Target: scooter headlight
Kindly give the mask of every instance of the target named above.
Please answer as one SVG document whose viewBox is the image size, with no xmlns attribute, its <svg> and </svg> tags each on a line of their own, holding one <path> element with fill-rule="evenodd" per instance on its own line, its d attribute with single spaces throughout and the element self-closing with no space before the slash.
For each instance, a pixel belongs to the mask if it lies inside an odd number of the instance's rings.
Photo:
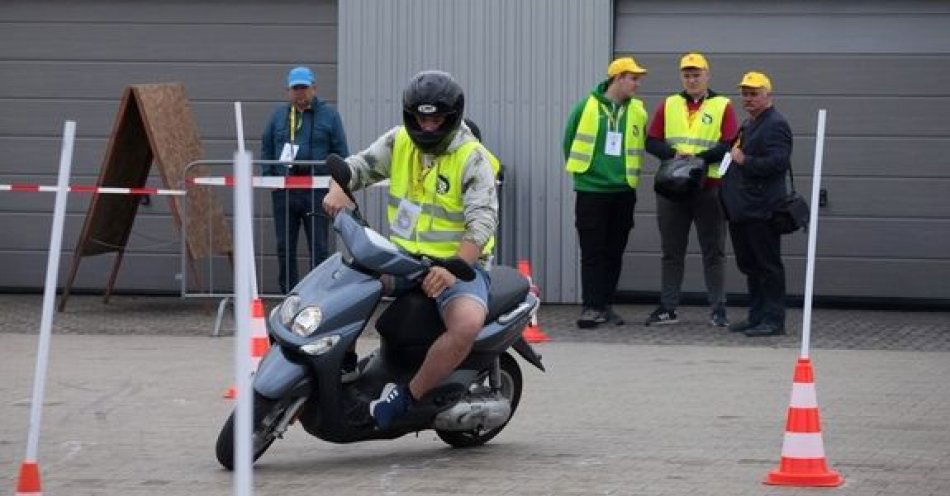
<svg viewBox="0 0 950 496">
<path fill-rule="evenodd" d="M 279 308 L 280 314 L 280 322 L 285 326 L 289 327 L 300 309 L 301 300 L 300 296 L 292 295 L 285 299 Z"/>
<path fill-rule="evenodd" d="M 317 330 L 322 320 L 322 313 L 318 306 L 309 306 L 304 308 L 294 317 L 291 329 L 295 333 L 300 336 L 304 337 L 308 336 Z"/>
</svg>

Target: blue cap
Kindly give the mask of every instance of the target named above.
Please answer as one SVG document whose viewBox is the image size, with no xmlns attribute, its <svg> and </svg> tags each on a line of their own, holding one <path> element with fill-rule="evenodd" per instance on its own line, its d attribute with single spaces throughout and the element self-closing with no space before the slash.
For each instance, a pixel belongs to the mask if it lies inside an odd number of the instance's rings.
<svg viewBox="0 0 950 496">
<path fill-rule="evenodd" d="M 312 86 L 315 80 L 315 76 L 312 70 L 304 66 L 298 66 L 290 70 L 287 77 L 287 86 L 292 87 L 298 85 Z"/>
</svg>

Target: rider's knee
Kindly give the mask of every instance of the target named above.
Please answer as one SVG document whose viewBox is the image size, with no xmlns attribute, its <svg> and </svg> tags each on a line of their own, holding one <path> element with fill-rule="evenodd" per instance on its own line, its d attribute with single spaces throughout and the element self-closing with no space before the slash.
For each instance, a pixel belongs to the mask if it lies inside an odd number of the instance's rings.
<svg viewBox="0 0 950 496">
<path fill-rule="evenodd" d="M 451 302 L 448 310 L 445 315 L 445 323 L 449 332 L 457 333 L 461 336 L 473 339 L 483 327 L 486 311 L 477 301 L 465 298 L 458 298 Z"/>
</svg>

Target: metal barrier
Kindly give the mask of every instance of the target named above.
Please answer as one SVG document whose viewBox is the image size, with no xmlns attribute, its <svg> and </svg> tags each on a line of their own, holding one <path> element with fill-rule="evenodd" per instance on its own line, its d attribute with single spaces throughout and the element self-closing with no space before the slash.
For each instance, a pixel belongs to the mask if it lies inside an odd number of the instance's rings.
<svg viewBox="0 0 950 496">
<path fill-rule="evenodd" d="M 286 162 L 274 160 L 255 160 L 252 164 L 254 169 L 255 203 L 254 221 L 255 241 L 254 257 L 255 291 L 262 298 L 283 297 L 281 293 L 273 291 L 272 274 L 266 267 L 273 265 L 264 262 L 277 256 L 276 247 L 270 252 L 271 240 L 276 237 L 275 228 L 267 228 L 274 216 L 265 214 L 272 203 L 269 194 L 263 195 L 260 191 L 271 192 L 280 189 L 304 189 L 325 192 L 330 178 L 326 175 L 298 175 L 286 174 L 292 169 L 285 167 L 285 176 L 262 176 L 262 167 L 269 165 L 287 166 Z M 212 334 L 218 336 L 228 302 L 233 298 L 233 280 L 232 276 L 233 248 L 226 253 L 211 251 L 205 260 L 191 260 L 188 253 L 188 230 L 184 227 L 181 231 L 180 268 L 180 292 L 182 298 L 221 298 Z M 230 192 L 233 181 L 230 175 L 233 170 L 233 160 L 199 160 L 187 164 L 184 170 L 181 188 L 208 187 Z M 292 167 L 307 167 L 324 165 L 324 161 L 293 161 Z M 182 202 L 182 220 L 187 223 L 192 214 L 186 200 Z M 328 256 L 333 250 L 332 237 L 328 228 L 324 241 Z M 288 273 L 290 264 L 300 264 L 299 254 L 295 260 L 285 257 L 285 269 Z M 207 229 L 209 246 L 215 246 L 214 229 Z M 319 203 L 314 206 L 313 219 L 317 220 L 322 212 Z M 224 205 L 231 204 L 232 195 L 218 196 Z M 285 239 L 289 239 L 289 214 L 285 218 Z M 313 256 L 310 251 L 313 246 L 306 246 L 306 258 L 308 262 Z M 223 214 L 229 218 L 231 209 L 226 207 Z M 311 231 L 316 237 L 318 229 L 311 225 Z M 285 247 L 286 251 L 292 251 L 288 241 Z M 300 272 L 302 277 L 308 272 L 309 268 Z M 212 225 L 210 210 L 208 226 Z M 290 195 L 286 195 L 288 203 L 285 207 L 289 206 Z"/>
</svg>

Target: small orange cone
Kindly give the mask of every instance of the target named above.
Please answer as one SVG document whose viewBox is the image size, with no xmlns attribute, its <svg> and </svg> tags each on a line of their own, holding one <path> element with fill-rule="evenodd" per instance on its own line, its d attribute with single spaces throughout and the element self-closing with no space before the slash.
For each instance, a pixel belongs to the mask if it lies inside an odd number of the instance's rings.
<svg viewBox="0 0 950 496">
<path fill-rule="evenodd" d="M 250 352 L 252 362 L 251 366 L 252 370 L 256 371 L 262 359 L 269 350 L 269 340 L 267 334 L 264 307 L 262 300 L 256 297 L 252 302 L 251 339 L 251 348 Z M 223 397 L 226 399 L 235 399 L 238 395 L 235 387 L 231 386 L 224 392 Z"/>
<path fill-rule="evenodd" d="M 841 485 L 844 481 L 843 477 L 837 472 L 827 467 L 820 425 L 819 412 L 814 382 L 814 375 L 810 358 L 798 358 L 795 370 L 780 463 L 778 467 L 769 473 L 763 482 L 767 484 L 806 487 L 832 487 Z"/>
<path fill-rule="evenodd" d="M 265 317 L 264 304 L 260 298 L 255 298 L 252 303 L 251 338 L 251 347 L 252 369 L 256 371 L 262 359 L 269 350 L 269 341 L 267 333 Z"/>
<path fill-rule="evenodd" d="M 225 391 L 222 396 L 226 399 L 236 399 L 237 397 L 237 391 L 235 387 L 233 386 L 229 386 Z"/>
<path fill-rule="evenodd" d="M 41 496 L 42 494 L 39 469 L 36 461 L 30 460 L 25 460 L 21 465 L 15 496 Z"/>
<path fill-rule="evenodd" d="M 525 328 L 523 332 L 523 338 L 530 343 L 540 343 L 550 341 L 550 339 L 540 328 L 537 317 L 537 307 L 532 313 L 530 322 Z M 528 281 L 530 290 L 535 296 L 539 296 L 539 290 L 532 280 L 530 264 L 527 260 L 518 260 L 518 270 Z"/>
</svg>

